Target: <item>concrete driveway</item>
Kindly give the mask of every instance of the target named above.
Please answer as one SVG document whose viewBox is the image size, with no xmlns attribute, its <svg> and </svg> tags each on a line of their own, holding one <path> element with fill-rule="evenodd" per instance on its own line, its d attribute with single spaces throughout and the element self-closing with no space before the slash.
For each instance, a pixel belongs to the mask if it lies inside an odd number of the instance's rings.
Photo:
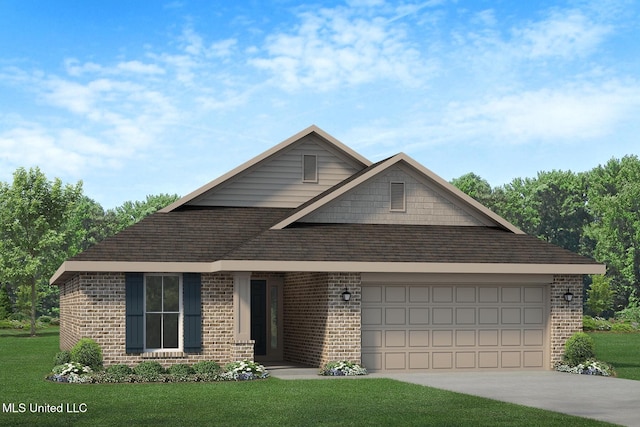
<svg viewBox="0 0 640 427">
<path fill-rule="evenodd" d="M 628 426 L 640 426 L 640 381 L 594 376 L 570 374 L 551 371 L 515 371 L 511 372 L 490 372 L 403 374 L 371 374 L 370 377 L 384 377 L 411 383 L 443 389 L 548 410 L 595 419 Z"/>
<path fill-rule="evenodd" d="M 626 426 L 640 426 L 640 381 L 594 376 L 580 375 L 547 371 L 476 372 L 472 371 L 463 373 L 374 373 L 364 377 L 349 377 L 350 379 L 365 378 L 385 378 L 472 395 L 599 420 Z M 283 379 L 329 379 L 337 377 L 322 377 L 317 375 L 318 370 L 310 368 L 295 368 L 290 366 L 268 367 L 272 376 Z"/>
</svg>

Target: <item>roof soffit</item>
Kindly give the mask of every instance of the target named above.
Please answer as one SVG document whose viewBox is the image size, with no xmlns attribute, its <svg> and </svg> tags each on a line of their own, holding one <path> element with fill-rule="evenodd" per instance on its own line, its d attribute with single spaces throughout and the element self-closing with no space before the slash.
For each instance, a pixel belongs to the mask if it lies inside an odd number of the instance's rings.
<svg viewBox="0 0 640 427">
<path fill-rule="evenodd" d="M 241 176 L 266 161 L 289 150 L 306 137 L 312 134 L 316 135 L 324 142 L 328 145 L 328 148 L 332 153 L 341 155 L 364 168 L 371 165 L 370 161 L 335 138 L 315 125 L 312 125 L 257 156 L 192 192 L 170 205 L 159 211 L 161 213 L 168 213 L 200 197 L 214 189 L 225 185 L 235 178 Z"/>
</svg>

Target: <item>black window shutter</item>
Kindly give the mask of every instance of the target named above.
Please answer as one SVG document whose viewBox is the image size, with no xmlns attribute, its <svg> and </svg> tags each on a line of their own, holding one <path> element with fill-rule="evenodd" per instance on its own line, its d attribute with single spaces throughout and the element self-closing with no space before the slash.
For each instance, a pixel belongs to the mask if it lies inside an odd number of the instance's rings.
<svg viewBox="0 0 640 427">
<path fill-rule="evenodd" d="M 142 353 L 144 350 L 144 275 L 141 273 L 126 273 L 125 278 L 126 320 L 126 353 Z"/>
<path fill-rule="evenodd" d="M 184 296 L 183 300 L 184 322 L 184 353 L 193 353 L 200 352 L 202 348 L 202 332 L 201 309 L 201 273 L 183 273 L 183 288 Z"/>
</svg>

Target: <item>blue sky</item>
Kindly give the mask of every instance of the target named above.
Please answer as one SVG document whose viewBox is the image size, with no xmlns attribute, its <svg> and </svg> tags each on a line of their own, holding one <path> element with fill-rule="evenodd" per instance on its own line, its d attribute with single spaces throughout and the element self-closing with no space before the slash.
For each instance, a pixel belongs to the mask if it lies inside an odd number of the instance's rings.
<svg viewBox="0 0 640 427">
<path fill-rule="evenodd" d="M 162 192 L 184 195 L 314 123 L 374 162 L 403 151 L 448 180 L 473 171 L 495 186 L 552 169 L 582 171 L 640 150 L 640 3 L 633 1 L 602 0 L 588 1 L 403 1 L 363 0 L 304 3 L 293 1 L 168 1 L 0 0 L 0 180 L 8 183 L 15 168 L 38 166 L 51 178 L 60 177 L 66 182 L 84 181 L 85 193 L 107 208 Z"/>
</svg>

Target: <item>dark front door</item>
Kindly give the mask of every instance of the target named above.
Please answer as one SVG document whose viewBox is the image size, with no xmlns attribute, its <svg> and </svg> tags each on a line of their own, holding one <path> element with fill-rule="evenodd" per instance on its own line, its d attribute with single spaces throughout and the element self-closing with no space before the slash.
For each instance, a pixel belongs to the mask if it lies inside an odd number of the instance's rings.
<svg viewBox="0 0 640 427">
<path fill-rule="evenodd" d="M 283 287 L 281 279 L 271 278 L 267 280 L 263 279 L 252 279 L 250 288 L 251 292 L 251 339 L 254 340 L 254 355 L 256 360 L 267 361 L 281 361 L 283 357 L 283 327 L 282 323 L 283 309 L 282 303 L 283 299 Z"/>
<path fill-rule="evenodd" d="M 254 356 L 266 356 L 267 352 L 267 285 L 266 280 L 251 280 L 251 339 L 255 341 L 254 348 Z"/>
</svg>

